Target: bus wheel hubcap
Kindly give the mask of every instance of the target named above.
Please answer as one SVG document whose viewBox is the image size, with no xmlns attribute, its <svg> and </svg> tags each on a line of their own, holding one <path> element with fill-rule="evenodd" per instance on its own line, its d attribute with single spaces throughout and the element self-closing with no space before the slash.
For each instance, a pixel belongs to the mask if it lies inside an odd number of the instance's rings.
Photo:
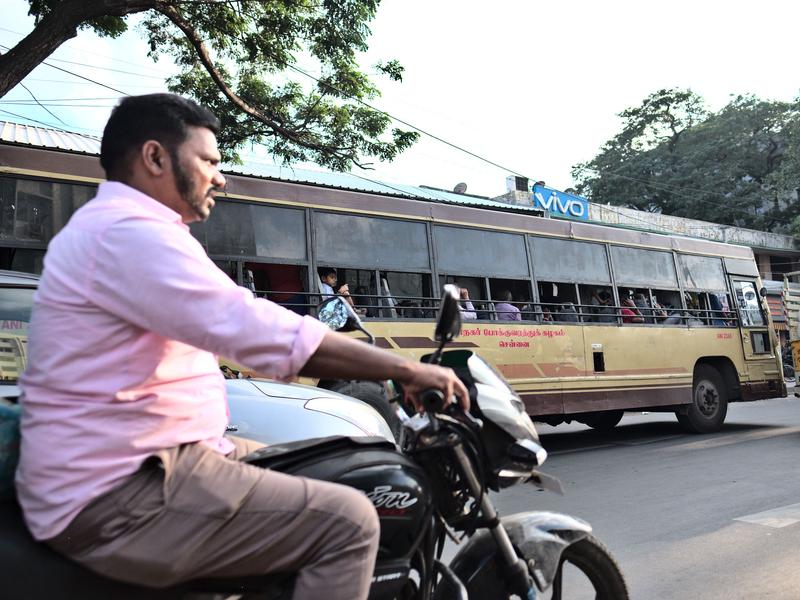
<svg viewBox="0 0 800 600">
<path fill-rule="evenodd" d="M 717 410 L 719 405 L 719 395 L 714 385 L 707 381 L 701 381 L 697 387 L 695 395 L 695 404 L 704 416 L 713 416 Z"/>
</svg>

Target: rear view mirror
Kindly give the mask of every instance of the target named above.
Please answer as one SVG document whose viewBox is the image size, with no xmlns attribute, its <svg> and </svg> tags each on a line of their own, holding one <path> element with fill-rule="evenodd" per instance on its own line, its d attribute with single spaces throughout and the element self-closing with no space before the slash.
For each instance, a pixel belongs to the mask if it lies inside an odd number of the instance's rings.
<svg viewBox="0 0 800 600">
<path fill-rule="evenodd" d="M 336 296 L 327 299 L 318 306 L 318 319 L 334 331 L 347 332 L 353 331 L 361 329 L 361 324 L 359 316 L 355 313 L 347 302 L 342 297 Z"/>
<path fill-rule="evenodd" d="M 438 313 L 435 334 L 435 338 L 437 342 L 448 342 L 457 337 L 461 331 L 461 316 L 459 308 L 459 290 L 457 286 L 450 284 L 446 284 L 443 288 L 443 292 Z"/>
<path fill-rule="evenodd" d="M 767 291 L 766 287 L 762 287 L 761 289 L 760 287 L 759 293 L 762 298 L 766 297 L 768 292 Z"/>
<path fill-rule="evenodd" d="M 361 331 L 366 335 L 370 344 L 375 344 L 375 337 L 367 331 L 364 327 L 359 316 L 345 299 L 340 296 L 335 296 L 325 300 L 317 308 L 318 319 L 325 324 L 332 330 L 342 332 Z"/>
</svg>

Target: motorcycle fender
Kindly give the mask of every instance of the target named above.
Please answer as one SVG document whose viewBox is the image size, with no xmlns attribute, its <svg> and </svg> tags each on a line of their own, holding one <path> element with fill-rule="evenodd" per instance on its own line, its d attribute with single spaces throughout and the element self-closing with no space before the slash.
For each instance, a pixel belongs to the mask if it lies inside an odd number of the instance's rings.
<svg viewBox="0 0 800 600">
<path fill-rule="evenodd" d="M 547 590 L 553 582 L 564 549 L 574 543 L 586 537 L 591 531 L 591 526 L 583 520 L 564 514 L 537 511 L 514 514 L 500 520 L 507 532 L 513 545 L 528 564 L 531 573 L 541 591 Z M 461 581 L 469 588 L 469 583 L 497 554 L 496 544 L 487 528 L 476 533 L 456 555 L 451 562 L 451 568 Z"/>
</svg>

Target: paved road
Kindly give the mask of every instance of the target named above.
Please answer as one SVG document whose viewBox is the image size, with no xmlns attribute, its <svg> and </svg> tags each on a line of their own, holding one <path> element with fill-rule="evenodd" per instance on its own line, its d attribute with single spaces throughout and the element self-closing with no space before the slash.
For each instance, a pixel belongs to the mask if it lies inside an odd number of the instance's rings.
<svg viewBox="0 0 800 600">
<path fill-rule="evenodd" d="M 731 406 L 724 430 L 714 435 L 692 435 L 682 432 L 672 414 L 628 414 L 613 433 L 601 435 L 580 425 L 540 426 L 542 441 L 550 454 L 544 470 L 560 478 L 567 494 L 561 497 L 526 486 L 513 487 L 494 498 L 503 514 L 536 509 L 557 510 L 587 519 L 621 564 L 634 600 L 800 599 L 800 398 L 793 397 Z"/>
</svg>

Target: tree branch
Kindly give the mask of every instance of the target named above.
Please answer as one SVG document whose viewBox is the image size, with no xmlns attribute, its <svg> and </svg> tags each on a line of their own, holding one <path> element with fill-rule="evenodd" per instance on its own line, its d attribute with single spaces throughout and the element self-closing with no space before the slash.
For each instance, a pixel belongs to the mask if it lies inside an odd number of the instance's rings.
<svg viewBox="0 0 800 600">
<path fill-rule="evenodd" d="M 226 82 L 212 60 L 205 44 L 193 27 L 173 5 L 160 3 L 157 9 L 181 30 L 194 48 L 203 66 L 224 96 L 243 112 L 274 130 L 278 134 L 304 148 L 331 153 L 331 149 L 325 145 L 312 141 L 301 135 L 296 131 L 282 125 L 277 118 L 270 117 L 257 108 L 252 106 L 236 94 Z M 344 156 L 352 161 L 351 156 Z"/>
<path fill-rule="evenodd" d="M 78 27 L 82 24 L 95 18 L 106 15 L 121 16 L 145 11 L 155 7 L 158 0 L 66 0 L 55 3 L 55 8 L 42 19 L 31 32 L 13 48 L 0 56 L 0 98 L 24 79 L 27 75 L 66 41 L 76 36 Z"/>
</svg>

